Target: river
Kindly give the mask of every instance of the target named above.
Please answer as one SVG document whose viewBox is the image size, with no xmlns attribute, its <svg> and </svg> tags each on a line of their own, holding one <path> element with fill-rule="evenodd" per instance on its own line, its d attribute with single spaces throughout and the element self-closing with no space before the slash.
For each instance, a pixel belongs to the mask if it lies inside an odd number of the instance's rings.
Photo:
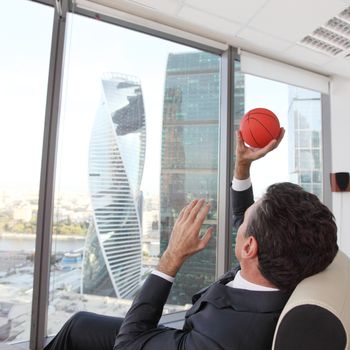
<svg viewBox="0 0 350 350">
<path fill-rule="evenodd" d="M 5 234 L 0 234 L 0 251 L 5 252 L 22 251 L 27 253 L 34 252 L 35 248 L 35 235 L 29 234 L 15 234 L 7 233 Z M 65 236 L 54 236 L 52 242 L 52 249 L 53 253 L 58 252 L 62 253 L 72 251 L 78 249 L 84 248 L 85 241 L 85 237 L 75 236 L 63 237 Z"/>
</svg>

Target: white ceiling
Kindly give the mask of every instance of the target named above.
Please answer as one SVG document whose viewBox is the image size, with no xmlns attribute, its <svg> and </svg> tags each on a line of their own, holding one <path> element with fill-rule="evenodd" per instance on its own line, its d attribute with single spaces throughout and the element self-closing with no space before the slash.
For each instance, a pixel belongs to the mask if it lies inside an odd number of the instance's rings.
<svg viewBox="0 0 350 350">
<path fill-rule="evenodd" d="M 310 34 L 317 28 L 323 25 L 331 18 L 350 6 L 350 0 L 203 0 L 121 0 L 124 4 L 129 3 L 134 7 L 141 6 L 155 13 L 166 24 L 173 25 L 174 21 L 187 24 L 201 33 L 207 33 L 210 38 L 214 32 L 216 38 L 229 44 L 252 52 L 328 75 L 338 75 L 350 78 L 350 58 L 336 57 L 315 51 L 304 46 L 299 43 L 301 39 Z"/>
</svg>

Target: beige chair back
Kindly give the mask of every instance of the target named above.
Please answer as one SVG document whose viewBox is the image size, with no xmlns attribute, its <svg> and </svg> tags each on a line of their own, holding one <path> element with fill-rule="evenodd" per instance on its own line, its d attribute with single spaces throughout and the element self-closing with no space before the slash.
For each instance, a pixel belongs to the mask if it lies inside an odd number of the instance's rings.
<svg viewBox="0 0 350 350">
<path fill-rule="evenodd" d="M 339 251 L 331 265 L 326 269 L 318 274 L 305 279 L 297 286 L 283 310 L 280 316 L 275 332 L 272 349 L 275 350 L 343 350 L 350 350 L 349 340 L 350 334 L 350 258 L 342 252 Z"/>
</svg>

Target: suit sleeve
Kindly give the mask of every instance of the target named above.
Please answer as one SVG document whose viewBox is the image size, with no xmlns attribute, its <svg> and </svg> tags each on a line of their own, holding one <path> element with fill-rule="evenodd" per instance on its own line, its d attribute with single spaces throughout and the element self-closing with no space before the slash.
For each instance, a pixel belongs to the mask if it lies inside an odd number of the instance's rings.
<svg viewBox="0 0 350 350">
<path fill-rule="evenodd" d="M 247 190 L 241 191 L 236 191 L 231 188 L 232 207 L 233 213 L 233 228 L 237 230 L 242 223 L 244 218 L 244 214 L 247 209 L 254 203 L 254 199 L 252 186 L 250 186 Z"/>
<path fill-rule="evenodd" d="M 219 348 L 213 340 L 200 333 L 190 329 L 184 330 L 180 330 L 162 326 L 157 326 L 172 285 L 173 284 L 158 276 L 154 275 L 150 275 L 146 280 L 139 294 L 135 299 L 122 324 L 116 339 L 113 350 L 152 350 L 156 349 L 177 350 L 195 349 L 206 350 L 218 350 Z"/>
<path fill-rule="evenodd" d="M 216 350 L 223 349 L 212 338 L 205 334 L 201 333 L 190 327 L 185 327 L 181 330 L 160 326 L 158 324 L 165 304 L 171 289 L 172 283 L 152 273 L 146 280 L 138 295 L 135 299 L 122 324 L 116 339 L 113 350 L 152 350 L 156 349 L 177 350 Z M 252 186 L 244 191 L 238 191 L 232 190 L 232 202 L 234 227 L 236 228 L 242 223 L 245 210 L 254 202 Z"/>
</svg>

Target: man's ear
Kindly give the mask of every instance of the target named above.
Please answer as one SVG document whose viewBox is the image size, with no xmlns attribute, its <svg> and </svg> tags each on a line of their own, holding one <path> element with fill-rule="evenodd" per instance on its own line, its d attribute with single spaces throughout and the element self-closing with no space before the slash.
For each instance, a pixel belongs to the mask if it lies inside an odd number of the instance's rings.
<svg viewBox="0 0 350 350">
<path fill-rule="evenodd" d="M 245 241 L 243 245 L 242 252 L 242 257 L 246 258 L 244 259 L 249 259 L 256 258 L 258 254 L 258 244 L 254 236 L 249 236 Z"/>
</svg>

